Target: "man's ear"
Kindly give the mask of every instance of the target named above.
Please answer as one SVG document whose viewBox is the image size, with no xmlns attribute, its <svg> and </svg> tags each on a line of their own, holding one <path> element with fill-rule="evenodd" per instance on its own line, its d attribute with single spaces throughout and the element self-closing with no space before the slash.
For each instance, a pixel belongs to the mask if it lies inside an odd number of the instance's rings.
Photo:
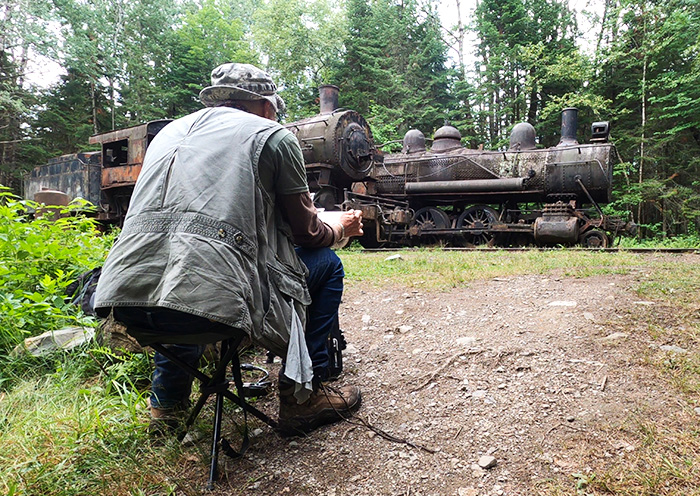
<svg viewBox="0 0 700 496">
<path fill-rule="evenodd" d="M 277 121 L 277 113 L 274 106 L 270 101 L 266 100 L 262 100 L 264 103 L 264 117 L 271 120 L 276 121 Z"/>
</svg>

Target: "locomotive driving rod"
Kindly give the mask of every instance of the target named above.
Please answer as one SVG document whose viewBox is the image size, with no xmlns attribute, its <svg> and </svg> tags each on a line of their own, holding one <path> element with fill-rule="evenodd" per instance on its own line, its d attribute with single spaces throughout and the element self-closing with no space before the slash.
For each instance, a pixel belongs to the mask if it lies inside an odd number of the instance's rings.
<svg viewBox="0 0 700 496">
<path fill-rule="evenodd" d="M 462 192 L 473 192 L 510 191 L 523 190 L 527 179 L 522 177 L 520 178 L 510 178 L 488 179 L 474 180 L 440 181 L 414 182 L 405 184 L 405 189 L 406 193 L 439 193 Z"/>
</svg>

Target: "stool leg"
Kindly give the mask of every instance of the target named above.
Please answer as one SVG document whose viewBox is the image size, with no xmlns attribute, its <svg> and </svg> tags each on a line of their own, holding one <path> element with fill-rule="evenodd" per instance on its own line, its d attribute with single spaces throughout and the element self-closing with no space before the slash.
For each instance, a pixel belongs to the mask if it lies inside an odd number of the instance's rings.
<svg viewBox="0 0 700 496">
<path fill-rule="evenodd" d="M 207 486 L 207 490 L 212 490 L 218 474 L 218 463 L 219 443 L 221 436 L 221 429 L 224 395 L 220 393 L 216 393 L 216 404 L 215 411 L 214 428 L 211 451 L 211 463 L 209 480 Z"/>
</svg>

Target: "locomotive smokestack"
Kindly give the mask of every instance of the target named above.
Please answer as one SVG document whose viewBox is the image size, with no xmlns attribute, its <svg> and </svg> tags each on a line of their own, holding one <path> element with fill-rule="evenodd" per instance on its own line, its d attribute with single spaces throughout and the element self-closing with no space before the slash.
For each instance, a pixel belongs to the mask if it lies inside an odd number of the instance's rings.
<svg viewBox="0 0 700 496">
<path fill-rule="evenodd" d="M 576 138 L 577 130 L 577 119 L 578 109 L 571 107 L 569 108 L 565 108 L 562 112 L 561 137 L 560 141 L 558 146 L 578 145 L 578 142 Z"/>
<path fill-rule="evenodd" d="M 321 85 L 319 88 L 320 112 L 322 114 L 331 113 L 337 109 L 339 105 L 339 88 L 334 85 Z"/>
</svg>

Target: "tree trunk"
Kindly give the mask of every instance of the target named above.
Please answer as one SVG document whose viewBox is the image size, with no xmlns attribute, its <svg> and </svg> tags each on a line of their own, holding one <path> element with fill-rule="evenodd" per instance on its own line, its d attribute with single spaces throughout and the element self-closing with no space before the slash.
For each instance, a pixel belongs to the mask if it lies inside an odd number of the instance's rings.
<svg viewBox="0 0 700 496">
<path fill-rule="evenodd" d="M 537 94 L 537 85 L 535 81 L 535 69 L 533 66 L 530 70 L 530 78 L 532 82 L 532 87 L 530 93 L 530 99 L 528 111 L 527 116 L 527 122 L 533 125 L 535 124 L 537 115 L 537 111 L 539 104 L 539 100 Z"/>
<path fill-rule="evenodd" d="M 96 93 L 95 82 L 91 78 L 90 85 L 91 105 L 92 109 L 93 129 L 93 134 L 98 134 L 97 111 Z"/>
<path fill-rule="evenodd" d="M 641 86 L 641 129 L 640 152 L 640 160 L 638 184 L 641 186 L 643 182 L 645 161 L 645 139 L 646 117 L 646 82 L 648 59 L 646 52 L 643 59 L 643 66 Z M 641 201 L 638 210 L 638 219 L 641 224 Z"/>
<path fill-rule="evenodd" d="M 460 0 L 456 0 L 457 16 L 457 40 L 459 63 L 459 67 L 462 80 L 466 82 L 466 71 L 464 61 L 464 46 L 465 28 L 462 22 L 461 9 L 461 4 Z"/>
<path fill-rule="evenodd" d="M 604 5 L 604 9 L 602 18 L 601 23 L 601 27 L 597 38 L 596 47 L 594 54 L 594 67 L 599 67 L 598 58 L 602 41 L 606 27 L 609 9 L 611 0 L 605 0 Z"/>
</svg>

